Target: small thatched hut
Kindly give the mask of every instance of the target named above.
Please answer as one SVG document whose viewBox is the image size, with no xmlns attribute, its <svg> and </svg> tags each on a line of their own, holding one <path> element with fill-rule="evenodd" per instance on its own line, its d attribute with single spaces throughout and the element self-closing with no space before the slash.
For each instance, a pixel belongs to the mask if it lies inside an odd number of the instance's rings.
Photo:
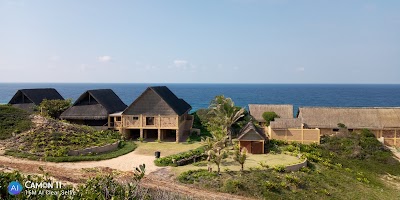
<svg viewBox="0 0 400 200">
<path fill-rule="evenodd" d="M 286 119 L 293 118 L 293 105 L 283 105 L 265 104 L 249 104 L 249 110 L 250 114 L 254 119 L 258 121 L 261 126 L 265 126 L 265 122 L 266 122 L 262 116 L 264 112 L 275 112 L 279 117 L 280 118 Z"/>
<path fill-rule="evenodd" d="M 39 88 L 35 89 L 21 89 L 16 92 L 16 93 L 9 102 L 12 106 L 23 109 L 29 112 L 32 112 L 35 106 L 38 106 L 44 99 L 51 100 L 64 100 L 64 99 L 58 92 L 58 91 L 53 88 Z"/>
<path fill-rule="evenodd" d="M 241 129 L 239 137 L 238 137 L 240 149 L 245 148 L 247 149 L 249 153 L 256 154 L 263 154 L 265 151 L 265 144 L 268 140 L 268 138 L 261 129 L 257 128 L 252 122 L 250 122 L 247 124 Z"/>
<path fill-rule="evenodd" d="M 141 138 L 155 140 L 162 140 L 169 139 L 177 142 L 184 141 L 188 135 L 193 123 L 193 117 L 188 114 L 192 107 L 185 101 L 179 98 L 170 90 L 165 86 L 159 86 L 155 87 L 149 87 L 125 110 L 120 114 L 109 115 L 114 118 L 109 121 L 114 121 L 117 126 L 113 127 L 120 130 L 127 136 L 133 138 Z M 118 115 L 122 116 L 122 121 L 118 121 Z"/>
<path fill-rule="evenodd" d="M 108 115 L 112 113 L 123 111 L 127 107 L 117 95 L 110 89 L 99 89 L 97 90 L 89 90 L 83 93 L 74 103 L 72 107 L 71 107 L 61 114 L 60 118 L 74 123 L 87 125 L 92 126 L 107 126 L 108 120 Z"/>
</svg>

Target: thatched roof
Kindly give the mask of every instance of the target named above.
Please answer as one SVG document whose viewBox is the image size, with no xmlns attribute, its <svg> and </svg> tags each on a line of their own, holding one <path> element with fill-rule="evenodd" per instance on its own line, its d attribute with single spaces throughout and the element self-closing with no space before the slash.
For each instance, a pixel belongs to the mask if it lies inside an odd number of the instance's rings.
<svg viewBox="0 0 400 200">
<path fill-rule="evenodd" d="M 296 128 L 301 128 L 302 123 L 301 119 L 297 118 L 287 118 L 289 119 L 281 118 L 276 118 L 275 120 L 270 122 L 270 124 L 271 128 L 275 129 L 279 129 Z"/>
<path fill-rule="evenodd" d="M 72 107 L 71 107 L 61 114 L 60 118 L 63 119 L 95 119 L 93 120 L 108 119 L 108 114 L 123 111 L 127 107 L 115 93 L 110 89 L 99 89 L 97 90 L 89 90 L 82 94 L 74 103 Z"/>
<path fill-rule="evenodd" d="M 283 105 L 265 104 L 249 104 L 249 107 L 250 115 L 254 117 L 257 121 L 261 122 L 265 122 L 265 121 L 262 116 L 263 113 L 266 112 L 274 112 L 281 118 L 293 118 L 293 105 Z"/>
<path fill-rule="evenodd" d="M 400 107 L 354 107 L 350 108 L 340 107 L 300 107 L 299 109 L 298 116 L 306 126 L 313 128 L 338 128 L 337 124 L 341 123 L 345 124 L 348 128 L 352 129 L 367 128 L 379 128 L 377 129 L 386 128 L 400 128 Z"/>
<path fill-rule="evenodd" d="M 182 99 L 180 99 L 170 90 L 165 86 L 159 86 L 155 87 L 148 87 L 122 114 L 137 115 L 141 114 L 152 115 L 181 115 L 190 110 L 191 106 L 187 102 Z"/>
<path fill-rule="evenodd" d="M 13 104 L 32 103 L 38 105 L 45 99 L 52 100 L 61 99 L 61 100 L 65 99 L 58 93 L 58 91 L 53 88 L 38 88 L 36 89 L 22 89 L 17 91 L 16 93 L 9 102 L 9 104 Z"/>
<path fill-rule="evenodd" d="M 251 122 L 248 122 L 241 130 L 239 134 L 238 140 L 248 140 L 246 141 L 253 140 L 266 140 L 268 139 L 266 135 L 264 134 L 262 130 L 261 130 L 257 127 Z"/>
</svg>

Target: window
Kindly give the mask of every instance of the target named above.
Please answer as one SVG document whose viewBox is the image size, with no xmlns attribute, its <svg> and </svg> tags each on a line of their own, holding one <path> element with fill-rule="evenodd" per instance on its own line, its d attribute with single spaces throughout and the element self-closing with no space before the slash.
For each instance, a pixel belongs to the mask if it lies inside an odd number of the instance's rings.
<svg viewBox="0 0 400 200">
<path fill-rule="evenodd" d="M 146 125 L 154 125 L 154 117 L 146 117 Z"/>
<path fill-rule="evenodd" d="M 133 120 L 138 120 L 140 118 L 138 117 L 132 117 Z"/>
<path fill-rule="evenodd" d="M 121 117 L 116 117 L 116 121 L 121 121 Z"/>
<path fill-rule="evenodd" d="M 340 130 L 338 129 L 333 129 L 333 132 L 338 132 Z"/>
</svg>

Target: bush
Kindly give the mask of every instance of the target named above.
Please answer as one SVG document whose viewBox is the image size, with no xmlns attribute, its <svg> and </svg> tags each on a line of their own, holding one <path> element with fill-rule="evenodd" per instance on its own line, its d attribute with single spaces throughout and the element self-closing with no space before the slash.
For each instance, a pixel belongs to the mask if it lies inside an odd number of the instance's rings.
<svg viewBox="0 0 400 200">
<path fill-rule="evenodd" d="M 58 118 L 61 114 L 63 112 L 72 106 L 72 101 L 71 99 L 63 100 L 58 99 L 54 100 L 50 100 L 44 99 L 40 104 L 38 107 L 38 109 L 41 113 L 42 115 L 47 116 L 54 118 Z"/>
<path fill-rule="evenodd" d="M 190 184 L 192 184 L 201 180 L 202 179 L 212 179 L 216 177 L 217 177 L 217 173 L 213 172 L 210 172 L 204 169 L 199 169 L 201 170 L 190 170 L 182 173 L 178 176 L 178 180 L 183 183 Z"/>
<path fill-rule="evenodd" d="M 240 180 L 228 179 L 224 182 L 223 187 L 223 189 L 221 189 L 225 192 L 230 193 L 236 193 L 240 191 L 242 188 L 243 190 L 244 185 L 242 184 Z"/>
<path fill-rule="evenodd" d="M 275 118 L 279 118 L 279 116 L 274 112 L 264 112 L 262 115 L 263 119 L 266 121 L 266 125 L 269 126 L 271 121 L 274 121 Z"/>
<path fill-rule="evenodd" d="M 285 172 L 286 167 L 283 165 L 277 165 L 272 168 L 277 172 L 281 172 L 279 173 Z"/>
<path fill-rule="evenodd" d="M 205 152 L 205 150 L 203 146 L 195 149 L 180 153 L 168 156 L 161 158 L 156 159 L 154 162 L 156 166 L 175 166 L 174 162 L 173 161 L 179 162 L 180 160 L 187 159 L 191 157 L 196 157 L 200 158 L 198 160 L 200 161 Z"/>
</svg>

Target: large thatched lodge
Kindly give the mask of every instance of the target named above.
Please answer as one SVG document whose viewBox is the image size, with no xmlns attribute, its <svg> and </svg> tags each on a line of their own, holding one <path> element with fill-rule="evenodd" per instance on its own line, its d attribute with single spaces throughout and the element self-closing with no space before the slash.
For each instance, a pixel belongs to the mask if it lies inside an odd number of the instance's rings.
<svg viewBox="0 0 400 200">
<path fill-rule="evenodd" d="M 22 89 L 18 90 L 8 103 L 9 104 L 15 107 L 31 112 L 34 110 L 35 106 L 38 106 L 45 99 L 50 100 L 54 100 L 58 99 L 63 100 L 65 99 L 58 93 L 58 91 L 53 88 L 38 88 L 36 89 Z"/>
<path fill-rule="evenodd" d="M 250 113 L 264 128 L 266 133 L 270 139 L 278 139 L 290 141 L 294 141 L 304 143 L 310 143 L 314 142 L 319 143 L 321 135 L 330 135 L 338 133 L 342 128 L 337 125 L 342 123 L 348 131 L 358 131 L 362 129 L 370 129 L 374 134 L 388 145 L 400 147 L 400 107 L 312 107 L 300 107 L 297 114 L 296 118 L 293 117 L 293 105 L 263 105 L 249 104 Z M 272 121 L 269 126 L 265 126 L 265 121 L 262 117 L 263 112 L 275 112 L 279 117 Z"/>
<path fill-rule="evenodd" d="M 156 87 L 149 87 L 127 108 L 123 112 L 111 114 L 109 118 L 110 127 L 113 127 L 121 132 L 126 136 L 134 139 L 139 138 L 159 140 L 166 140 L 179 142 L 181 141 L 185 141 L 189 134 L 193 124 L 193 117 L 189 113 L 191 107 L 187 102 L 182 99 L 180 99 L 165 86 L 160 86 Z"/>
<path fill-rule="evenodd" d="M 117 95 L 110 89 L 98 89 L 96 90 L 89 90 L 85 92 L 74 102 L 73 106 L 68 109 L 62 113 L 60 117 L 61 119 L 69 121 L 73 123 L 86 125 L 93 126 L 107 126 L 109 114 L 122 111 L 127 107 Z"/>
</svg>

